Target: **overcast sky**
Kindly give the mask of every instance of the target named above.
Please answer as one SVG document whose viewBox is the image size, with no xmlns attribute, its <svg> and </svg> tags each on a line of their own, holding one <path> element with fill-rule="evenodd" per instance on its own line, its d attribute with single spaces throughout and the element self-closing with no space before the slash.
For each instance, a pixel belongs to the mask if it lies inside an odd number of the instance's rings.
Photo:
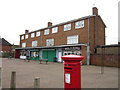
<svg viewBox="0 0 120 90">
<path fill-rule="evenodd" d="M 8 40 L 12 45 L 13 43 L 18 45 L 19 43 L 19 35 L 25 33 L 25 29 L 27 29 L 30 31 L 32 31 L 37 30 L 42 28 L 47 27 L 47 23 L 50 21 L 55 25 L 60 23 L 86 16 L 91 15 L 92 15 L 92 8 L 94 3 L 97 8 L 98 8 L 98 12 L 101 16 L 107 27 L 106 30 L 106 44 L 117 44 L 118 42 L 118 1 L 120 0 L 0 0 L 0 36 L 5 39 Z"/>
</svg>

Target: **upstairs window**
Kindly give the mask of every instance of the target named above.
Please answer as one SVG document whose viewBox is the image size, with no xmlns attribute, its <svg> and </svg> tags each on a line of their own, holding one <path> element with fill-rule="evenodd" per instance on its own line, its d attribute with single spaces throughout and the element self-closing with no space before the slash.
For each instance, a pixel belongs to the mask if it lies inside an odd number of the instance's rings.
<svg viewBox="0 0 120 90">
<path fill-rule="evenodd" d="M 82 28 L 84 27 L 84 20 L 80 21 L 79 21 L 75 23 L 75 29 Z"/>
<path fill-rule="evenodd" d="M 71 36 L 67 36 L 67 44 L 77 44 L 78 42 L 78 35 L 75 35 Z"/>
<path fill-rule="evenodd" d="M 53 29 L 52 27 L 52 33 L 57 33 L 58 31 L 58 27 L 54 27 Z"/>
<path fill-rule="evenodd" d="M 37 43 L 39 42 L 35 41 L 32 41 L 32 47 L 37 47 Z"/>
<path fill-rule="evenodd" d="M 21 40 L 25 39 L 24 38 L 24 34 L 22 37 L 21 35 Z"/>
<path fill-rule="evenodd" d="M 40 36 L 40 31 L 39 31 L 37 32 L 36 33 L 36 37 Z"/>
<path fill-rule="evenodd" d="M 47 30 L 44 30 L 44 35 L 48 35 L 49 33 L 49 29 L 45 29 Z"/>
<path fill-rule="evenodd" d="M 25 39 L 28 39 L 28 35 L 29 34 L 25 35 Z"/>
<path fill-rule="evenodd" d="M 47 39 L 46 42 L 46 46 L 53 46 L 54 44 L 54 39 Z"/>
<path fill-rule="evenodd" d="M 35 37 L 35 33 L 31 33 L 31 38 Z"/>
<path fill-rule="evenodd" d="M 26 42 L 22 43 L 22 48 L 26 47 L 26 43 L 24 43 Z"/>
<path fill-rule="evenodd" d="M 71 29 L 71 24 L 68 24 L 64 25 L 64 31 L 72 30 Z"/>
</svg>

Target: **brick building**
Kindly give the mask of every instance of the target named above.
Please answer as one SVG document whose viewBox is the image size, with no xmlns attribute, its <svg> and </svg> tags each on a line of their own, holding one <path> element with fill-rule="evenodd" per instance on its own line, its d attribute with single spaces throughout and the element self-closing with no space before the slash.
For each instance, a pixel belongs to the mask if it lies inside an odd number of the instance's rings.
<svg viewBox="0 0 120 90">
<path fill-rule="evenodd" d="M 25 30 L 25 34 L 21 34 L 20 37 L 20 47 L 22 48 L 16 48 L 15 58 L 18 58 L 25 59 L 27 55 L 29 56 L 31 60 L 37 60 L 40 58 L 47 58 L 49 62 L 50 61 L 54 61 L 55 57 L 56 57 L 58 62 L 62 62 L 61 57 L 61 56 L 70 54 L 74 54 L 86 56 L 85 57 L 84 63 L 89 64 L 90 62 L 90 54 L 93 54 L 94 52 L 94 48 L 98 45 L 105 45 L 105 30 L 106 26 L 101 17 L 98 13 L 98 9 L 95 7 L 93 7 L 92 10 L 93 15 L 90 15 L 76 19 L 58 24 L 56 25 L 52 25 L 52 22 L 48 22 L 48 26 L 45 28 L 40 29 L 35 31 L 29 32 L 29 30 Z"/>
<path fill-rule="evenodd" d="M 11 48 L 12 46 L 8 41 L 3 38 L 0 38 L 0 52 L 11 52 Z"/>
</svg>

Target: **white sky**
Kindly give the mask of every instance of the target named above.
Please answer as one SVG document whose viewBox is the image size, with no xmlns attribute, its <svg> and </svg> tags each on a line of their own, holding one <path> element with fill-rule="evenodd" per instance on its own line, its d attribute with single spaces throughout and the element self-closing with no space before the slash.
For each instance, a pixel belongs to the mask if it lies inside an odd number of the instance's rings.
<svg viewBox="0 0 120 90">
<path fill-rule="evenodd" d="M 12 45 L 13 43 L 18 45 L 19 43 L 19 35 L 25 33 L 25 29 L 27 29 L 30 31 L 32 31 L 37 30 L 42 28 L 47 27 L 47 23 L 50 21 L 55 25 L 60 23 L 86 16 L 91 15 L 92 15 L 92 8 L 94 3 L 97 8 L 98 8 L 98 12 L 101 16 L 107 27 L 106 30 L 106 44 L 117 44 L 118 42 L 118 1 L 120 0 L 0 0 L 0 36 L 5 39 L 8 40 Z"/>
</svg>

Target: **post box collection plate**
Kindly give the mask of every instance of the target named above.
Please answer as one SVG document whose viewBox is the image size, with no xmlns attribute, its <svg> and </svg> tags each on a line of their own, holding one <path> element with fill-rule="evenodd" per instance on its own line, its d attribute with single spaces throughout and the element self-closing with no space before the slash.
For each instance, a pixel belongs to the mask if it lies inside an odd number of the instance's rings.
<svg viewBox="0 0 120 90">
<path fill-rule="evenodd" d="M 70 73 L 65 73 L 65 82 L 69 84 L 70 84 Z"/>
</svg>

